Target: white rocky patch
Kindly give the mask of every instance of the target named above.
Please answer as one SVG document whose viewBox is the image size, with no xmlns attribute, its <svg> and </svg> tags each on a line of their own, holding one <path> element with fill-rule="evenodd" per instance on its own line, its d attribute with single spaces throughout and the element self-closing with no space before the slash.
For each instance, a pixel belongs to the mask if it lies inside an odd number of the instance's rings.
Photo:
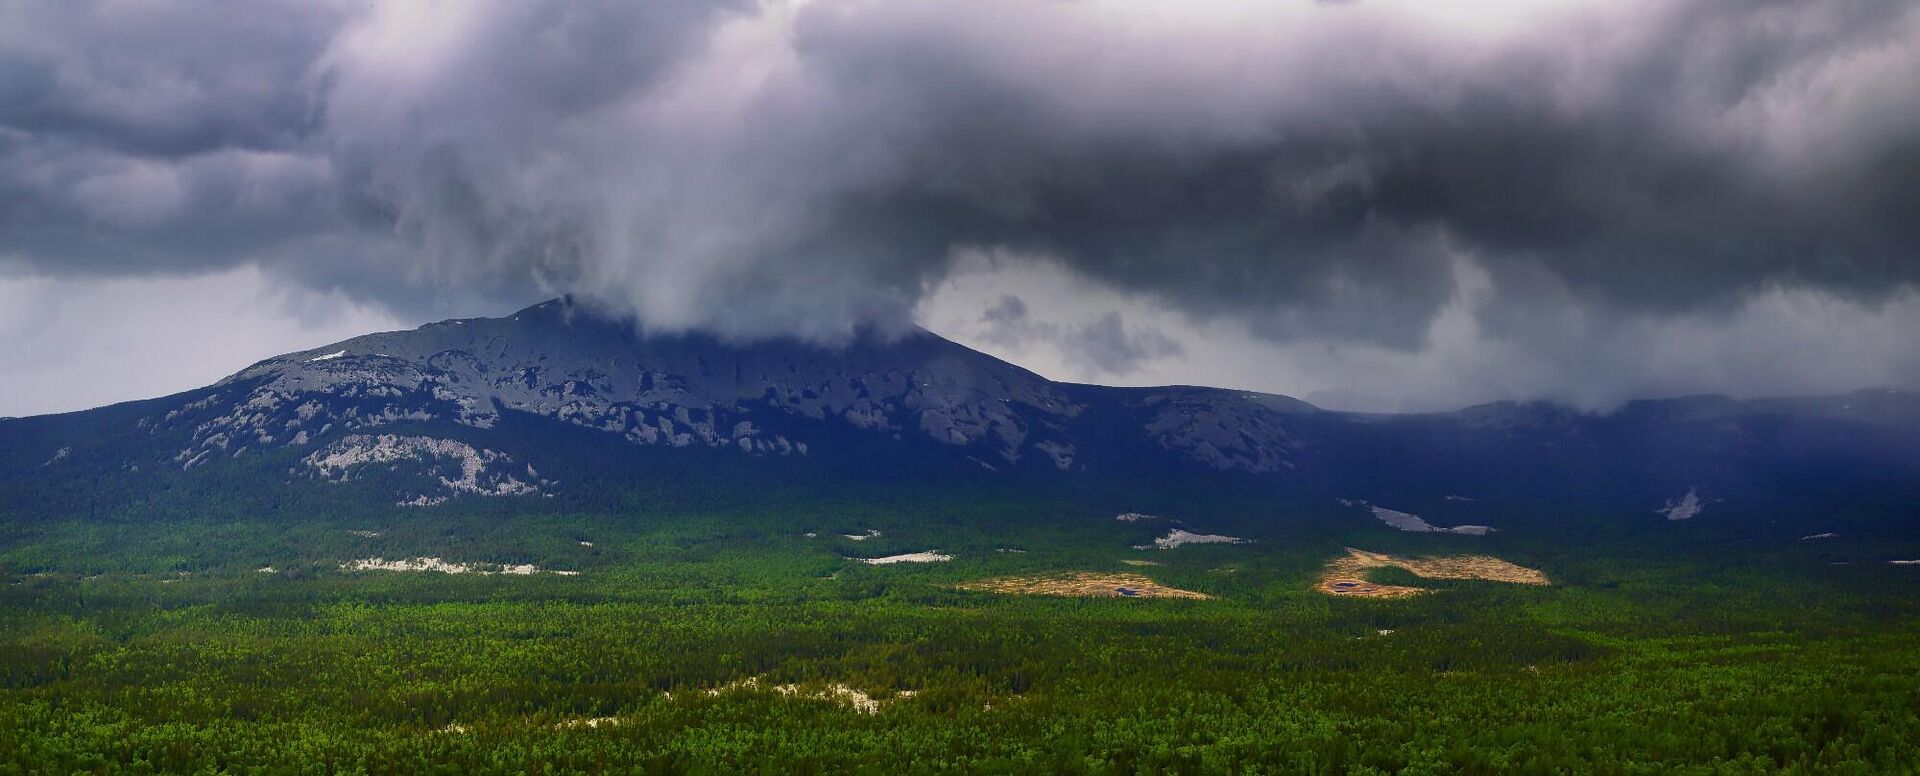
<svg viewBox="0 0 1920 776">
<path fill-rule="evenodd" d="M 849 540 L 858 542 L 881 536 L 881 531 L 871 529 L 862 534 L 843 534 L 844 538 Z"/>
<path fill-rule="evenodd" d="M 813 691 L 804 691 L 798 684 L 764 685 L 758 677 L 752 677 L 705 691 L 708 696 L 718 696 L 724 693 L 765 688 L 782 696 L 799 697 L 836 702 L 864 714 L 875 714 L 882 708 L 884 702 L 874 698 L 863 692 L 842 683 L 834 683 Z M 905 699 L 915 696 L 915 691 L 902 690 L 895 693 L 895 699 Z"/>
<path fill-rule="evenodd" d="M 71 446 L 62 446 L 54 452 L 50 458 L 41 466 L 50 466 L 69 457 L 71 450 Z"/>
<path fill-rule="evenodd" d="M 1156 539 L 1149 545 L 1134 545 L 1135 549 L 1153 549 L 1168 550 L 1190 544 L 1248 544 L 1250 540 L 1231 536 L 1193 533 L 1182 529 L 1172 529 L 1166 536 Z"/>
<path fill-rule="evenodd" d="M 429 437 L 384 434 L 380 435 L 350 435 L 307 456 L 302 461 L 325 479 L 336 482 L 348 482 L 360 467 L 404 461 L 429 462 L 450 459 L 458 463 L 460 476 L 456 479 L 434 471 L 441 487 L 449 494 L 463 493 L 494 497 L 524 495 L 538 492 L 539 488 L 516 478 L 504 464 L 511 464 L 511 458 L 495 451 L 475 448 L 463 442 Z M 447 495 L 422 495 L 400 504 L 410 506 L 429 506 L 447 501 Z"/>
<path fill-rule="evenodd" d="M 201 451 L 197 454 L 187 457 L 192 452 L 189 450 L 183 450 L 180 454 L 176 456 L 175 460 L 180 460 L 184 457 L 186 457 L 182 466 L 182 470 L 189 470 L 205 461 L 214 451 L 209 449 Z"/>
<path fill-rule="evenodd" d="M 621 724 L 620 718 L 611 716 L 566 720 L 552 724 L 553 729 L 597 728 L 603 725 L 611 726 Z"/>
<path fill-rule="evenodd" d="M 1904 560 L 1891 560 L 1887 562 L 1892 565 L 1920 565 L 1920 559 L 1908 559 Z"/>
<path fill-rule="evenodd" d="M 1697 516 L 1703 509 L 1703 505 L 1695 488 L 1690 488 L 1684 496 L 1677 501 L 1670 500 L 1654 512 L 1664 515 L 1669 521 L 1685 520 Z"/>
<path fill-rule="evenodd" d="M 345 349 L 307 359 L 306 360 L 307 363 L 321 362 L 339 358 L 348 354 Z"/>
<path fill-rule="evenodd" d="M 935 550 L 874 558 L 848 558 L 869 565 L 888 565 L 902 563 L 915 563 L 944 562 L 953 560 L 953 556 L 940 553 Z"/>
<path fill-rule="evenodd" d="M 419 557 L 388 560 L 380 557 L 375 557 L 351 561 L 340 565 L 341 570 L 358 571 L 432 572 L 452 574 L 503 575 L 526 576 L 542 573 L 551 573 L 563 576 L 574 576 L 579 572 L 569 571 L 547 572 L 532 564 L 503 564 L 450 562 L 438 557 Z"/>
<path fill-rule="evenodd" d="M 1132 512 L 1117 514 L 1114 518 L 1115 521 L 1125 523 L 1134 523 L 1159 520 L 1160 518 L 1156 516 Z"/>
<path fill-rule="evenodd" d="M 1372 514 L 1383 523 L 1402 531 L 1422 533 L 1447 533 L 1467 535 L 1484 535 L 1496 529 L 1479 525 L 1463 525 L 1443 528 L 1429 523 L 1416 514 L 1400 511 L 1374 505 L 1370 507 Z"/>
<path fill-rule="evenodd" d="M 270 565 L 257 568 L 256 573 L 261 573 L 270 574 L 277 573 L 277 569 Z"/>
<path fill-rule="evenodd" d="M 1838 534 L 1833 532 L 1824 532 L 1801 537 L 1801 541 L 1812 540 L 1821 540 L 1834 538 L 1838 536 Z"/>
</svg>

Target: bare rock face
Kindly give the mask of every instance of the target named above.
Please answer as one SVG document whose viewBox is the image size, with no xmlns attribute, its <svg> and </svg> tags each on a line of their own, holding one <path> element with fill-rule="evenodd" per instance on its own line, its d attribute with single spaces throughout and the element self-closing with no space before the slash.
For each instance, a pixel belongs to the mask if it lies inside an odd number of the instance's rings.
<svg viewBox="0 0 1920 776">
<path fill-rule="evenodd" d="M 1031 429 L 1023 414 L 1066 416 L 1077 410 L 1043 378 L 920 332 L 890 342 L 875 338 L 835 350 L 788 341 L 735 346 L 692 335 L 645 336 L 627 325 L 556 299 L 506 318 L 445 321 L 412 331 L 369 335 L 261 362 L 221 383 L 251 386 L 229 414 L 209 423 L 197 437 L 203 445 L 292 443 L 299 432 L 337 427 L 362 431 L 402 420 L 446 419 L 477 428 L 493 427 L 503 409 L 526 412 L 612 433 L 639 445 L 732 447 L 751 454 L 807 455 L 810 441 L 766 429 L 754 416 L 778 413 L 819 420 L 834 418 L 861 429 L 885 432 L 912 431 L 953 446 L 983 444 L 1004 460 L 1016 462 L 1026 449 Z"/>
<path fill-rule="evenodd" d="M 547 484 L 529 464 L 523 472 L 534 484 L 518 479 L 512 469 L 513 462 L 507 455 L 488 449 L 479 449 L 460 441 L 418 436 L 349 434 L 302 459 L 302 463 L 322 479 L 337 482 L 349 482 L 356 473 L 372 467 L 388 466 L 405 461 L 427 464 L 425 472 L 439 484 L 439 491 L 431 495 L 424 493 L 400 502 L 403 506 L 430 506 L 445 502 L 451 495 L 508 496 L 541 493 L 540 485 Z"/>
<path fill-rule="evenodd" d="M 1065 386 L 919 330 L 894 338 L 871 335 L 835 349 L 788 340 L 733 345 L 699 335 L 647 335 L 633 325 L 557 299 L 504 318 L 442 321 L 409 331 L 376 333 L 264 360 L 214 385 L 213 391 L 147 421 L 156 429 L 193 417 L 192 443 L 173 458 L 185 470 L 252 449 L 325 446 L 306 460 L 326 473 L 344 471 L 346 457 L 393 455 L 398 451 L 443 458 L 464 456 L 410 436 L 381 433 L 399 425 L 440 421 L 482 430 L 494 428 L 505 411 L 528 413 L 618 436 L 638 446 L 726 448 L 756 456 L 802 456 L 830 453 L 832 426 L 898 438 L 913 436 L 959 450 L 993 472 L 1031 460 L 1058 472 L 1073 472 L 1085 459 L 1073 426 L 1091 402 L 1116 404 L 1151 417 L 1137 435 L 1178 459 L 1215 469 L 1262 473 L 1282 470 L 1299 446 L 1285 427 L 1285 414 L 1313 409 L 1286 397 L 1192 388 L 1106 393 L 1092 386 Z M 448 485 L 451 491 L 499 494 L 498 482 L 485 486 Z M 494 462 L 482 456 L 482 472 Z"/>
</svg>

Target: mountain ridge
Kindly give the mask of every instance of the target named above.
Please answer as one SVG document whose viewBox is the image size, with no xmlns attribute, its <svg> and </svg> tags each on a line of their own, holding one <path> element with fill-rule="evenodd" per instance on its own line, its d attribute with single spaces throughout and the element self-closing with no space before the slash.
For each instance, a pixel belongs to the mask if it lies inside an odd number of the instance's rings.
<svg viewBox="0 0 1920 776">
<path fill-rule="evenodd" d="M 700 467 L 725 469 L 727 459 L 808 460 L 849 482 L 915 472 L 932 482 L 977 475 L 1019 482 L 1099 482 L 1123 491 L 1231 489 L 1325 502 L 1390 498 L 1395 509 L 1451 509 L 1469 491 L 1484 504 L 1578 504 L 1579 508 L 1650 514 L 1683 497 L 1807 505 L 1837 497 L 1889 502 L 1920 491 L 1920 398 L 1901 390 L 1867 390 L 1826 397 L 1739 400 L 1716 396 L 1639 401 L 1601 415 L 1543 402 L 1494 402 L 1447 412 L 1394 414 L 1330 411 L 1288 396 L 1201 386 L 1116 387 L 1059 382 L 916 328 L 892 339 L 865 333 L 837 349 L 788 340 L 729 343 L 701 334 L 642 334 L 635 325 L 557 299 L 497 318 L 450 319 L 403 331 L 376 332 L 260 360 L 209 386 L 165 397 L 64 414 L 0 421 L 0 483 L 22 491 L 72 468 L 74 477 L 113 480 L 145 467 L 185 478 L 221 462 L 262 456 L 275 462 L 254 476 L 379 487 L 394 506 L 433 507 L 458 499 L 573 498 L 611 485 L 559 464 L 585 437 L 554 437 L 551 424 L 597 432 L 596 458 L 633 456 L 620 450 L 712 450 Z M 95 461 L 86 475 L 70 462 Z"/>
</svg>

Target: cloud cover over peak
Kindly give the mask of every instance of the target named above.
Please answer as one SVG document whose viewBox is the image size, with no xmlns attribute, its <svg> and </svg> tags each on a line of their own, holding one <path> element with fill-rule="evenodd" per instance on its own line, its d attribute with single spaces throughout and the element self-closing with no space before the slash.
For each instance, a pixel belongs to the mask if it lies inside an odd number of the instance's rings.
<svg viewBox="0 0 1920 776">
<path fill-rule="evenodd" d="M 813 2 L 112 4 L 7 5 L 0 20 L 0 264 L 34 276 L 191 274 L 256 264 L 275 276 L 417 316 L 570 291 L 631 311 L 653 329 L 699 328 L 744 338 L 790 333 L 831 342 L 864 325 L 905 326 L 981 251 L 1003 266 L 1045 266 L 1196 326 L 1230 325 L 1263 346 L 1432 354 L 1448 312 L 1471 290 L 1474 338 L 1554 375 L 1524 389 L 1553 399 L 1596 379 L 1644 391 L 1631 357 L 1599 376 L 1551 352 L 1588 349 L 1635 327 L 1727 327 L 1773 295 L 1816 294 L 1863 312 L 1910 304 L 1920 265 L 1920 105 L 1920 11 L 1909 2 L 1563 2 L 1311 4 L 817 0 Z M 1077 376 L 1120 376 L 1155 358 L 1201 357 L 1163 333 L 1130 331 L 1112 309 L 1051 331 L 1102 350 L 1059 367 Z M 1541 307 L 1580 310 L 1580 323 L 1539 327 Z M 969 302 L 983 312 L 1005 295 L 991 288 Z M 1461 289 L 1462 266 L 1486 288 Z"/>
</svg>

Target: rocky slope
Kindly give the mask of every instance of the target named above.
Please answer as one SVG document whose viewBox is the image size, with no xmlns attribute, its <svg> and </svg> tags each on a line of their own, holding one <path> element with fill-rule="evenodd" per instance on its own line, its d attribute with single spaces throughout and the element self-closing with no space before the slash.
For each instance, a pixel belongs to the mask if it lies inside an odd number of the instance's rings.
<svg viewBox="0 0 1920 776">
<path fill-rule="evenodd" d="M 83 478 L 184 477 L 237 460 L 269 459 L 286 479 L 384 488 L 392 504 L 429 508 L 462 498 L 540 498 L 604 487 L 591 476 L 554 468 L 566 459 L 558 437 L 509 433 L 507 426 L 581 429 L 618 450 L 700 449 L 735 460 L 835 462 L 837 472 L 881 471 L 896 459 L 926 462 L 931 469 L 1034 481 L 1108 480 L 1161 488 L 1172 477 L 1187 487 L 1251 483 L 1275 493 L 1314 494 L 1361 515 L 1406 515 L 1403 525 L 1423 525 L 1415 510 L 1477 529 L 1480 504 L 1566 501 L 1667 517 L 1713 515 L 1722 500 L 1757 494 L 1805 501 L 1854 488 L 1884 502 L 1920 488 L 1920 399 L 1906 392 L 1878 391 L 1815 399 L 1748 401 L 1703 397 L 1633 403 L 1612 414 L 1592 415 L 1544 404 L 1493 404 L 1453 412 L 1401 416 L 1328 412 L 1283 396 L 1193 387 L 1126 389 L 1058 383 L 920 330 L 895 338 L 868 336 L 836 349 L 783 340 L 736 344 L 690 334 L 655 336 L 562 299 L 502 317 L 443 321 L 408 331 L 371 334 L 261 361 L 214 385 L 170 397 L 59 416 L 0 420 L 0 486 L 18 494 Z"/>
</svg>

